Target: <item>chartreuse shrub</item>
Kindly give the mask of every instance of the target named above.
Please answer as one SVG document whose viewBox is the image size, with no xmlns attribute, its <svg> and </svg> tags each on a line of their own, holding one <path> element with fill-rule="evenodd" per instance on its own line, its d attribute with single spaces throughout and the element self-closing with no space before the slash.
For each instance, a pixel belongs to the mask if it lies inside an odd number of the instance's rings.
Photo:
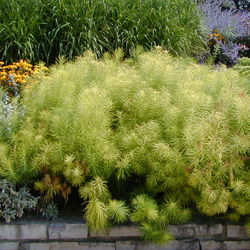
<svg viewBox="0 0 250 250">
<path fill-rule="evenodd" d="M 141 45 L 146 49 L 150 49 L 156 45 L 160 45 L 167 49 L 174 55 L 196 55 L 204 50 L 203 33 L 201 22 L 200 14 L 197 9 L 194 1 L 184 0 L 118 0 L 26 0 L 0 0 L 0 58 L 8 63 L 21 59 L 30 60 L 32 64 L 43 60 L 46 64 L 53 64 L 58 57 L 63 55 L 69 59 L 73 59 L 77 56 L 82 55 L 84 51 L 91 50 L 99 57 L 106 51 L 111 53 L 119 47 L 123 48 L 127 56 L 137 45 Z"/>
<path fill-rule="evenodd" d="M 0 156 L 0 177 L 15 183 L 34 182 L 34 187 L 41 192 L 41 199 L 53 199 L 58 193 L 66 198 L 70 193 L 69 187 L 79 188 L 79 195 L 85 203 L 84 215 L 91 230 L 104 230 L 114 224 L 129 220 L 139 225 L 145 239 L 164 244 L 173 238 L 168 231 L 168 224 L 178 224 L 187 222 L 197 212 L 208 217 L 223 216 L 234 221 L 249 218 L 250 208 L 250 173 L 249 168 L 250 132 L 250 96 L 244 85 L 245 81 L 236 70 L 197 65 L 193 60 L 173 58 L 165 51 L 157 48 L 150 52 L 144 53 L 134 52 L 131 59 L 122 61 L 123 55 L 121 50 L 116 51 L 113 57 L 105 53 L 103 60 L 96 60 L 92 53 L 87 53 L 75 62 L 57 65 L 51 68 L 50 77 L 44 78 L 32 89 L 25 89 L 22 104 L 25 108 L 24 115 L 14 114 L 11 120 L 11 130 L 1 125 Z"/>
</svg>

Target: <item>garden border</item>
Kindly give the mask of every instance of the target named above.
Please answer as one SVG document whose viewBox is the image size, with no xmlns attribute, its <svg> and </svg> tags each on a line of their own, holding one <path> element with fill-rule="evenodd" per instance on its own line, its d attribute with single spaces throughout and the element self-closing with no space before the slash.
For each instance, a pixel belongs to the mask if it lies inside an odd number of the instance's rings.
<svg viewBox="0 0 250 250">
<path fill-rule="evenodd" d="M 140 237 L 141 235 L 136 225 L 128 225 L 116 226 L 104 234 L 92 232 L 88 229 L 86 222 L 80 217 L 76 216 L 59 218 L 53 221 L 46 221 L 41 219 L 33 218 L 16 220 L 8 224 L 3 222 L 0 223 L 0 249 L 3 250 L 83 250 L 175 250 L 179 249 L 198 250 L 221 250 L 226 249 L 239 250 L 250 250 L 250 238 L 244 227 L 239 225 L 208 224 L 190 224 L 174 226 L 172 225 L 169 226 L 170 231 L 175 235 L 176 240 L 161 248 L 153 243 L 141 241 Z"/>
</svg>

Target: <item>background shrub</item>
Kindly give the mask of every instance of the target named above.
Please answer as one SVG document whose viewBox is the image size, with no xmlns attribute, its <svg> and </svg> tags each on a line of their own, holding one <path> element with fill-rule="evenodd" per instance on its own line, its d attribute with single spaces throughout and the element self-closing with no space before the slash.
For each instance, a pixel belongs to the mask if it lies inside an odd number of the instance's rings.
<svg viewBox="0 0 250 250">
<path fill-rule="evenodd" d="M 160 45 L 169 50 L 173 55 L 198 55 L 204 48 L 204 43 L 202 39 L 202 30 L 200 16 L 197 10 L 194 2 L 186 0 L 146 0 L 142 1 L 138 0 L 123 0 L 119 1 L 113 0 L 98 1 L 86 0 L 1 0 L 0 5 L 0 58 L 7 63 L 11 63 L 20 59 L 30 60 L 32 64 L 43 60 L 47 64 L 55 63 L 56 58 L 63 55 L 69 59 L 73 59 L 87 50 L 92 50 L 99 58 L 102 53 L 107 51 L 112 53 L 116 48 L 122 48 L 127 56 L 138 45 L 142 45 L 145 49 L 149 49 L 156 45 Z"/>
<path fill-rule="evenodd" d="M 238 58 L 248 55 L 250 43 L 249 39 L 250 33 L 250 12 L 246 10 L 238 10 L 232 1 L 218 0 L 213 1 L 211 0 L 200 1 L 199 5 L 198 5 L 202 12 L 204 17 L 204 21 L 208 31 L 208 40 L 210 48 L 210 51 L 216 63 L 220 62 L 229 65 L 233 65 L 237 63 Z"/>
</svg>

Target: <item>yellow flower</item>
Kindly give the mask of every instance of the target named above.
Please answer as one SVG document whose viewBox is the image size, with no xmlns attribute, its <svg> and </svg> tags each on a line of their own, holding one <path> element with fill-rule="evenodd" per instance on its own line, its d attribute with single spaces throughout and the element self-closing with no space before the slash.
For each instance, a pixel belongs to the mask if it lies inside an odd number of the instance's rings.
<svg viewBox="0 0 250 250">
<path fill-rule="evenodd" d="M 4 62 L 0 61 L 0 85 L 10 86 L 14 86 L 14 84 L 21 86 L 20 91 L 24 88 L 30 88 L 32 89 L 32 85 L 37 84 L 38 82 L 31 78 L 29 78 L 28 83 L 26 79 L 29 77 L 42 70 L 48 70 L 48 68 L 44 66 L 43 66 L 41 70 L 41 67 L 37 65 L 33 65 L 22 59 L 20 59 L 19 62 L 15 62 L 12 64 L 3 66 L 1 65 L 4 65 Z M 9 93 L 11 93 L 11 88 L 9 88 Z M 26 85 L 30 85 L 28 86 L 26 87 Z"/>
<path fill-rule="evenodd" d="M 14 70 L 12 69 L 17 69 L 17 66 L 13 64 L 9 65 L 8 64 L 8 68 Z"/>
<path fill-rule="evenodd" d="M 2 75 L 6 76 L 7 74 L 8 73 L 4 71 L 0 73 Z"/>
<path fill-rule="evenodd" d="M 4 75 L 0 77 L 1 82 L 2 81 L 6 80 L 7 76 L 4 76 Z"/>
</svg>

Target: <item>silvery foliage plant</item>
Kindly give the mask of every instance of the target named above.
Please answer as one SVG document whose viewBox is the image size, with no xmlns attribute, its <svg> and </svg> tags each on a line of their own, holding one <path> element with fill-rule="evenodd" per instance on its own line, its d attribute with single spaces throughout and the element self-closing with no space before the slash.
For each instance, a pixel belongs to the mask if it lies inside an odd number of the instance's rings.
<svg viewBox="0 0 250 250">
<path fill-rule="evenodd" d="M 12 87 L 14 95 L 11 98 L 8 91 L 7 91 L 0 93 L 0 119 L 2 127 L 3 130 L 0 133 L 1 134 L 11 133 L 12 127 L 13 118 L 16 114 L 20 117 L 18 118 L 24 117 L 25 113 L 25 106 L 20 104 L 20 98 L 22 97 L 15 81 L 14 76 L 10 76 L 10 80 L 14 86 Z"/>
<path fill-rule="evenodd" d="M 8 223 L 12 220 L 10 219 L 20 218 L 23 216 L 24 210 L 28 210 L 35 209 L 36 206 L 39 199 L 39 197 L 35 197 L 31 195 L 29 189 L 24 187 L 20 188 L 17 192 L 13 184 L 6 180 L 0 179 L 0 218 L 4 218 L 7 223 Z"/>
<path fill-rule="evenodd" d="M 223 41 L 218 41 L 224 56 L 229 63 L 233 64 L 237 63 L 237 59 L 239 58 L 239 52 L 248 49 L 247 47 L 243 45 L 238 42 L 240 39 L 245 38 L 250 36 L 250 12 L 245 10 L 237 10 L 237 9 L 233 1 L 213 0 L 215 1 L 210 0 L 208 1 L 201 1 L 198 6 L 202 12 L 204 17 L 205 26 L 210 34 L 216 30 L 226 39 Z"/>
</svg>

